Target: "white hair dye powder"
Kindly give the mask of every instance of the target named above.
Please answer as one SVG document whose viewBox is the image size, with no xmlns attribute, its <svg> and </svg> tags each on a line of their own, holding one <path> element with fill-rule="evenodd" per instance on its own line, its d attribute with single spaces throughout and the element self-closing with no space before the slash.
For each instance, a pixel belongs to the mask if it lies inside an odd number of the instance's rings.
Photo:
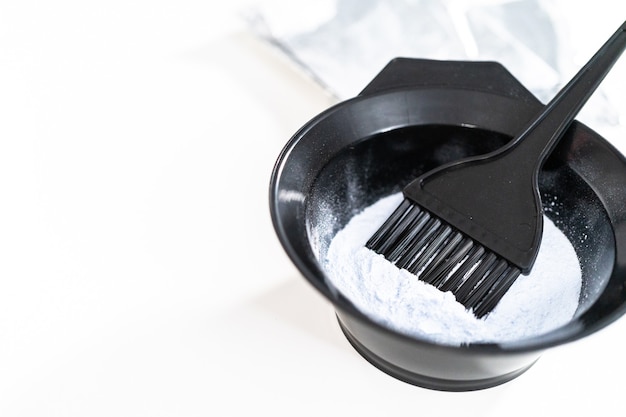
<svg viewBox="0 0 626 417">
<path fill-rule="evenodd" d="M 422 281 L 408 271 L 399 269 L 380 255 L 366 248 L 365 243 L 404 198 L 401 192 L 380 200 L 352 218 L 346 226 L 335 235 L 330 244 L 323 265 L 332 284 L 362 312 L 373 320 L 400 333 L 447 345 L 460 345 L 470 343 L 512 341 L 545 333 L 567 323 L 573 316 L 577 308 L 582 284 L 581 270 L 577 256 L 570 242 L 556 226 L 545 216 L 541 247 L 532 271 L 528 276 L 521 275 L 493 311 L 481 320 L 477 318 L 455 299 L 451 292 L 445 293 Z"/>
</svg>

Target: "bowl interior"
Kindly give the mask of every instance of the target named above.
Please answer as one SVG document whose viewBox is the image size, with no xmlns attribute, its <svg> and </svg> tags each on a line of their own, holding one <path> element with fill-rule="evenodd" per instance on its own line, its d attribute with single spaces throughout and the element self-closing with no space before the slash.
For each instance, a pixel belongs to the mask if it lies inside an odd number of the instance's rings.
<svg viewBox="0 0 626 417">
<path fill-rule="evenodd" d="M 329 244 L 336 232 L 343 228 L 353 216 L 382 197 L 400 191 L 406 184 L 419 175 L 445 163 L 469 156 L 488 152 L 505 144 L 511 138 L 505 135 L 476 128 L 438 125 L 423 125 L 393 130 L 372 136 L 337 153 L 320 171 L 311 189 L 306 214 L 308 236 L 311 248 L 318 260 L 323 260 Z M 613 267 L 615 247 L 611 223 L 600 199 L 586 182 L 566 162 L 567 152 L 555 152 L 543 168 L 539 176 L 540 190 L 546 215 L 562 230 L 572 243 L 581 262 L 583 285 L 576 318 L 596 302 L 609 281 Z"/>
</svg>

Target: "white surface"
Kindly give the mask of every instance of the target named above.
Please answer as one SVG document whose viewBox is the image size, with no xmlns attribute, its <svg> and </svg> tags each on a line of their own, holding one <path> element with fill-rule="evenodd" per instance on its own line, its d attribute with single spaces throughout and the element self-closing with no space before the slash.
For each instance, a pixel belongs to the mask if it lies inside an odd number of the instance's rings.
<svg viewBox="0 0 626 417">
<path fill-rule="evenodd" d="M 462 416 L 602 414 L 617 415 L 622 407 L 622 387 L 609 380 L 626 372 L 623 360 L 625 319 L 586 339 L 548 352 L 526 374 L 500 387 L 473 393 L 443 393 L 418 388 L 395 380 L 370 365 L 351 348 L 338 329 L 331 306 L 300 277 L 276 240 L 268 214 L 267 188 L 272 165 L 282 146 L 299 126 L 334 102 L 283 58 L 248 34 L 234 13 L 244 2 L 191 1 L 3 2 L 0 6 L 0 299 L 0 416 L 117 416 L 382 415 L 409 414 Z M 597 26 L 600 39 L 609 34 L 621 18 Z"/>
</svg>

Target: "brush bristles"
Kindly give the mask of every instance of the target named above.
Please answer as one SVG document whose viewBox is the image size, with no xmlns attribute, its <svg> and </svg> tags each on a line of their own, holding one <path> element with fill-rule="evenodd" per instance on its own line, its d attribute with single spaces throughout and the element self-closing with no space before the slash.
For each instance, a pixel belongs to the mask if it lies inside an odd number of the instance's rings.
<svg viewBox="0 0 626 417">
<path fill-rule="evenodd" d="M 520 274 L 520 269 L 496 255 L 460 232 L 438 219 L 409 200 L 405 199 L 366 244 L 368 248 L 382 255 L 399 268 L 405 269 L 442 291 L 451 291 L 458 301 L 480 318 L 492 311 Z"/>
</svg>

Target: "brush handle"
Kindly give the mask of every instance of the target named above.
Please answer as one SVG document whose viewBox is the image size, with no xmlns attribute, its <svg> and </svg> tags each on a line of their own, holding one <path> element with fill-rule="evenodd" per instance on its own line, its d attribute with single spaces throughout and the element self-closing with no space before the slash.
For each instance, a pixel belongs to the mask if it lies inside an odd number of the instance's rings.
<svg viewBox="0 0 626 417">
<path fill-rule="evenodd" d="M 404 194 L 407 198 L 519 268 L 524 274 L 529 272 L 536 258 L 542 235 L 542 206 L 538 186 L 539 172 L 545 160 L 569 126 L 580 109 L 595 90 L 626 47 L 626 21 L 620 27 L 565 87 L 507 145 L 488 154 L 471 157 L 439 167 L 419 177 L 404 188 Z"/>
<path fill-rule="evenodd" d="M 540 167 L 582 107 L 595 90 L 618 59 L 626 47 L 626 21 L 621 26 L 594 55 L 589 61 L 571 80 L 541 111 L 511 143 L 507 149 L 516 148 L 515 154 L 523 156 L 525 161 L 535 160 Z"/>
</svg>

